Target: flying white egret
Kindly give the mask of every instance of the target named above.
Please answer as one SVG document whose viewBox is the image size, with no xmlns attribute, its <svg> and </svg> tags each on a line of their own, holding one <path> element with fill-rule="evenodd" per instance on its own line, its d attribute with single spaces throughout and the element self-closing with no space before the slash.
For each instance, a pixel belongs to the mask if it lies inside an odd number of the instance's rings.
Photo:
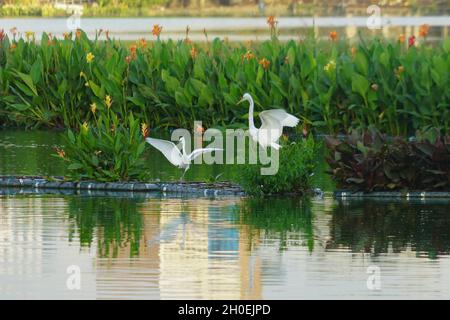
<svg viewBox="0 0 450 320">
<path fill-rule="evenodd" d="M 217 148 L 207 148 L 195 149 L 192 153 L 188 154 L 186 152 L 185 145 L 185 141 L 184 137 L 181 137 L 180 140 L 182 148 L 182 153 L 179 149 L 172 141 L 168 141 L 159 139 L 151 138 L 146 138 L 146 142 L 148 143 L 160 151 L 167 159 L 170 163 L 179 168 L 184 169 L 183 175 L 181 179 L 183 179 L 187 171 L 190 167 L 192 161 L 199 156 L 203 154 L 212 152 L 217 151 L 223 151 L 223 149 Z"/>
<path fill-rule="evenodd" d="M 261 112 L 259 114 L 262 124 L 259 129 L 254 126 L 254 102 L 252 97 L 249 93 L 245 93 L 242 99 L 237 103 L 239 104 L 246 100 L 250 103 L 249 112 L 249 133 L 252 139 L 263 147 L 265 148 L 272 147 L 277 150 L 282 147 L 277 143 L 283 132 L 283 127 L 294 127 L 298 125 L 299 119 L 282 109 L 274 109 Z"/>
</svg>

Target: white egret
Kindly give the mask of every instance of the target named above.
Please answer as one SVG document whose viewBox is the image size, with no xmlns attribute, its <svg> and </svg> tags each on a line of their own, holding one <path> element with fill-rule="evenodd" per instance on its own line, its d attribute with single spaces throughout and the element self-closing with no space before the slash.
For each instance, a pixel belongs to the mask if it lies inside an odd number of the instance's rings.
<svg viewBox="0 0 450 320">
<path fill-rule="evenodd" d="M 283 127 L 294 127 L 298 125 L 299 119 L 282 109 L 274 109 L 261 112 L 259 114 L 262 124 L 259 129 L 254 126 L 254 102 L 252 97 L 249 93 L 245 93 L 242 99 L 237 103 L 239 104 L 246 100 L 250 103 L 249 110 L 249 133 L 252 139 L 263 147 L 265 148 L 272 147 L 277 150 L 282 147 L 277 143 L 283 132 Z"/>
<path fill-rule="evenodd" d="M 146 142 L 148 143 L 160 151 L 167 159 L 170 163 L 179 168 L 184 169 L 183 175 L 181 179 L 183 179 L 187 171 L 190 167 L 192 161 L 199 156 L 203 154 L 212 152 L 217 151 L 223 151 L 223 149 L 217 148 L 207 148 L 195 149 L 192 153 L 188 154 L 186 152 L 185 145 L 185 141 L 184 137 L 180 137 L 180 141 L 182 148 L 182 153 L 179 149 L 172 141 L 168 141 L 159 139 L 151 138 L 146 138 Z"/>
</svg>

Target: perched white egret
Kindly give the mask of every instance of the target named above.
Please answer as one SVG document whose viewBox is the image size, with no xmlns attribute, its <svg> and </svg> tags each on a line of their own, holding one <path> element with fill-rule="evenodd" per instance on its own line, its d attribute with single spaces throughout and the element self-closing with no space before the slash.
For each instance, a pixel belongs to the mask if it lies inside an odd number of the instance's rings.
<svg viewBox="0 0 450 320">
<path fill-rule="evenodd" d="M 146 138 L 146 142 L 148 143 L 157 149 L 167 158 L 170 163 L 179 168 L 184 169 L 182 179 L 187 171 L 190 167 L 192 161 L 199 156 L 203 154 L 212 152 L 217 151 L 223 151 L 223 149 L 217 148 L 203 148 L 194 150 L 192 153 L 188 154 L 186 152 L 185 145 L 185 141 L 184 137 L 180 137 L 180 141 L 182 148 L 182 153 L 179 149 L 172 141 L 168 141 L 159 139 L 151 138 Z"/>
<path fill-rule="evenodd" d="M 272 147 L 277 150 L 282 147 L 277 143 L 283 132 L 283 127 L 294 127 L 298 125 L 299 119 L 282 109 L 275 109 L 264 111 L 259 114 L 262 124 L 259 129 L 254 126 L 254 102 L 252 97 L 249 93 L 245 93 L 242 99 L 237 103 L 239 104 L 246 100 L 250 103 L 249 110 L 249 133 L 252 139 L 263 147 L 265 148 Z"/>
</svg>

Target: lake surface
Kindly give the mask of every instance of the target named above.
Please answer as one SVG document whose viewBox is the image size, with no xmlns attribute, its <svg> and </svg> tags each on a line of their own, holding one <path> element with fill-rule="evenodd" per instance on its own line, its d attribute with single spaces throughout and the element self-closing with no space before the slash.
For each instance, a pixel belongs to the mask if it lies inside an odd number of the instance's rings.
<svg viewBox="0 0 450 320">
<path fill-rule="evenodd" d="M 232 197 L 198 198 L 165 194 L 66 193 L 40 194 L 34 190 L 2 189 L 0 193 L 0 299 L 26 298 L 31 299 L 117 299 L 121 298 L 154 299 L 306 299 L 314 298 L 341 299 L 450 298 L 450 203 L 436 201 L 398 202 L 385 200 L 339 201 L 332 198 L 328 192 L 321 198 L 282 197 L 263 199 Z M 52 147 L 61 143 L 61 136 L 53 132 L 21 132 L 0 130 L 0 174 L 61 174 L 65 171 L 58 159 L 51 157 Z M 180 174 L 149 150 L 149 167 L 158 175 L 168 177 Z M 206 168 L 194 166 L 188 179 L 199 179 L 209 174 L 223 171 L 223 167 Z M 332 184 L 319 167 L 316 185 L 331 191 Z M 74 270 L 80 274 L 80 290 L 70 285 Z"/>
<path fill-rule="evenodd" d="M 18 28 L 19 32 L 32 31 L 36 32 L 38 39 L 43 32 L 51 33 L 60 37 L 63 33 L 79 28 L 83 29 L 90 37 L 94 37 L 97 29 L 109 30 L 113 38 L 124 40 L 134 40 L 144 37 L 150 39 L 154 39 L 151 33 L 152 28 L 154 24 L 159 24 L 164 27 L 160 39 L 184 39 L 187 25 L 192 30 L 189 37 L 195 41 L 205 41 L 204 30 L 208 31 L 208 40 L 216 37 L 229 39 L 231 41 L 263 40 L 270 39 L 266 18 L 230 18 L 220 17 L 208 18 L 186 17 L 156 18 L 83 18 L 69 17 L 67 18 L 0 18 L 0 29 L 9 30 L 14 27 Z M 368 16 L 354 17 L 277 17 L 280 34 L 279 39 L 284 40 L 303 38 L 314 27 L 318 36 L 327 37 L 330 30 L 338 30 L 339 34 L 351 38 L 357 36 L 357 31 L 361 31 L 367 35 L 381 35 L 397 37 L 401 33 L 409 34 L 418 31 L 420 24 L 429 24 L 431 28 L 428 40 L 438 39 L 447 36 L 447 29 L 450 24 L 450 16 L 411 16 L 401 17 L 395 16 L 389 17 L 381 16 L 380 29 L 370 30 L 367 27 Z"/>
</svg>

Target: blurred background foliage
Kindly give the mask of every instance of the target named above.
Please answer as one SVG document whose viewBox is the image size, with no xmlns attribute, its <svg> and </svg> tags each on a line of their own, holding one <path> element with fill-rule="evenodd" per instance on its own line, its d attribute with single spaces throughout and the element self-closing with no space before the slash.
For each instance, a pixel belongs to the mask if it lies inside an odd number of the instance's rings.
<svg viewBox="0 0 450 320">
<path fill-rule="evenodd" d="M 382 7 L 384 15 L 444 15 L 449 13 L 449 1 L 445 0 L 386 0 L 377 2 L 369 0 L 360 1 L 352 0 L 334 0 L 330 1 L 318 0 L 182 0 L 101 0 L 97 1 L 89 0 L 61 0 L 57 1 L 51 0 L 0 0 L 0 16 L 65 16 L 66 12 L 56 7 L 55 3 L 63 3 L 83 5 L 84 9 L 83 14 L 87 16 L 262 16 L 270 14 L 290 16 L 308 16 L 312 15 L 327 16 L 367 15 L 366 10 L 369 5 L 376 4 Z"/>
</svg>

